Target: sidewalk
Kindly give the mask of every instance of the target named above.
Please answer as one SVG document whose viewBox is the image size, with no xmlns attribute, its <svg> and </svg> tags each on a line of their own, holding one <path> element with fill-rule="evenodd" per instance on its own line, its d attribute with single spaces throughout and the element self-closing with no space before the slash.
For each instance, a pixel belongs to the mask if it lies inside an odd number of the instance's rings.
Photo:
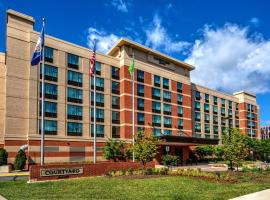
<svg viewBox="0 0 270 200">
<path fill-rule="evenodd" d="M 0 200 L 7 200 L 7 199 L 0 195 Z"/>
<path fill-rule="evenodd" d="M 231 199 L 232 200 L 269 200 L 270 198 L 270 189 L 266 189 L 268 190 L 265 190 L 258 192 L 253 193 L 246 195 Z"/>
<path fill-rule="evenodd" d="M 19 172 L 14 171 L 10 173 L 0 173 L 0 177 L 4 177 L 17 176 L 29 176 L 29 172 L 27 171 L 25 171 Z"/>
</svg>

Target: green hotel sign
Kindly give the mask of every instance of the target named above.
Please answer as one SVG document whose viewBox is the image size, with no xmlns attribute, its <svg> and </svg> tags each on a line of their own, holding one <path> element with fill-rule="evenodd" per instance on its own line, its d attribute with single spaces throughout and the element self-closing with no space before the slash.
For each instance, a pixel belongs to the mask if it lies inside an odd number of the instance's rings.
<svg viewBox="0 0 270 200">
<path fill-rule="evenodd" d="M 44 169 L 40 169 L 40 175 L 41 177 L 56 176 L 74 175 L 78 175 L 83 174 L 83 168 L 81 167 L 77 167 L 79 168 L 54 168 Z"/>
</svg>

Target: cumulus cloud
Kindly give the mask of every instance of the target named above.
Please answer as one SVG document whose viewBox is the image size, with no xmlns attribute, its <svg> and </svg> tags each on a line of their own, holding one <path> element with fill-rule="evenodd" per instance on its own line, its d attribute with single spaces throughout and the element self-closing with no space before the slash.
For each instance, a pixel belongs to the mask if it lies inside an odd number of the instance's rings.
<svg viewBox="0 0 270 200">
<path fill-rule="evenodd" d="M 197 68 L 191 73 L 192 80 L 196 83 L 216 89 L 232 93 L 233 92 L 241 90 L 245 90 L 257 93 L 264 93 L 270 91 L 270 41 L 264 39 L 258 34 L 254 35 L 250 35 L 248 27 L 243 27 L 233 24 L 226 24 L 221 28 L 214 28 L 209 26 L 205 26 L 202 32 L 203 32 L 202 38 L 195 41 L 189 55 L 185 61 L 195 66 Z"/>
<path fill-rule="evenodd" d="M 101 52 L 104 53 L 106 53 L 117 41 L 120 37 L 114 34 L 110 33 L 110 34 L 106 32 L 101 30 L 97 30 L 96 28 L 90 27 L 89 29 L 88 27 L 88 32 L 87 43 L 88 47 L 92 48 L 93 46 L 92 42 L 93 42 L 94 39 L 96 39 L 96 49 Z"/>
<path fill-rule="evenodd" d="M 112 0 L 112 5 L 118 10 L 122 12 L 127 13 L 128 11 L 128 7 L 127 9 L 128 3 L 123 0 Z"/>
<path fill-rule="evenodd" d="M 148 46 L 155 49 L 163 51 L 167 53 L 177 52 L 181 52 L 181 51 L 189 46 L 189 43 L 185 41 L 181 41 L 175 40 L 169 36 L 165 27 L 162 26 L 161 22 L 162 22 L 160 17 L 156 14 L 157 15 L 154 15 L 153 21 L 149 28 L 145 29 L 146 37 L 146 43 L 145 41 L 146 46 Z"/>
</svg>

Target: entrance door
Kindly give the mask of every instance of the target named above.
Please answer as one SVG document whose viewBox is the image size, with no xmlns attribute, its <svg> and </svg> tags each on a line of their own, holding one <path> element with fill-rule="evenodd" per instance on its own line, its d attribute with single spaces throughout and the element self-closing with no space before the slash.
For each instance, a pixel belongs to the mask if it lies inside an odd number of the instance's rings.
<svg viewBox="0 0 270 200">
<path fill-rule="evenodd" d="M 183 151 L 182 147 L 176 146 L 175 149 L 175 155 L 178 156 L 181 162 L 182 165 L 183 163 Z"/>
</svg>

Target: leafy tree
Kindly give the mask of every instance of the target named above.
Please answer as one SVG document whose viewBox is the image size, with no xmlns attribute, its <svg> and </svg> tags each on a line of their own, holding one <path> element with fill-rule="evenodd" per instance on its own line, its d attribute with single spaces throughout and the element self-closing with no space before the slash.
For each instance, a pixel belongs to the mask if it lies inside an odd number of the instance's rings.
<svg viewBox="0 0 270 200">
<path fill-rule="evenodd" d="M 2 165 L 6 165 L 7 164 L 8 154 L 6 150 L 2 148 L 0 148 L 0 167 Z"/>
<path fill-rule="evenodd" d="M 119 140 L 109 139 L 106 143 L 103 149 L 103 157 L 108 160 L 113 160 L 115 163 L 118 160 L 124 160 L 125 154 L 124 147 L 125 149 L 125 143 L 123 141 Z"/>
<path fill-rule="evenodd" d="M 215 147 L 210 145 L 206 145 L 204 146 L 197 146 L 196 148 L 196 152 L 199 157 L 204 160 L 205 158 L 211 156 L 211 158 L 214 154 L 214 149 Z"/>
<path fill-rule="evenodd" d="M 218 160 L 222 160 L 224 155 L 224 151 L 222 146 L 221 145 L 218 145 L 214 146 L 214 154 L 216 159 Z"/>
<path fill-rule="evenodd" d="M 240 129 L 234 128 L 228 128 L 225 132 L 224 136 L 223 134 L 222 142 L 224 154 L 225 159 L 229 161 L 230 163 L 230 169 L 233 169 L 233 166 L 236 165 L 238 171 L 238 167 L 248 154 L 247 137 L 241 133 Z"/>
<path fill-rule="evenodd" d="M 17 154 L 15 158 L 14 167 L 16 170 L 23 170 L 25 166 L 27 158 L 25 153 L 24 151 L 20 149 Z"/>
<path fill-rule="evenodd" d="M 162 158 L 162 163 L 169 168 L 171 166 L 178 166 L 180 162 L 180 160 L 178 156 L 168 155 L 164 155 Z"/>
</svg>

